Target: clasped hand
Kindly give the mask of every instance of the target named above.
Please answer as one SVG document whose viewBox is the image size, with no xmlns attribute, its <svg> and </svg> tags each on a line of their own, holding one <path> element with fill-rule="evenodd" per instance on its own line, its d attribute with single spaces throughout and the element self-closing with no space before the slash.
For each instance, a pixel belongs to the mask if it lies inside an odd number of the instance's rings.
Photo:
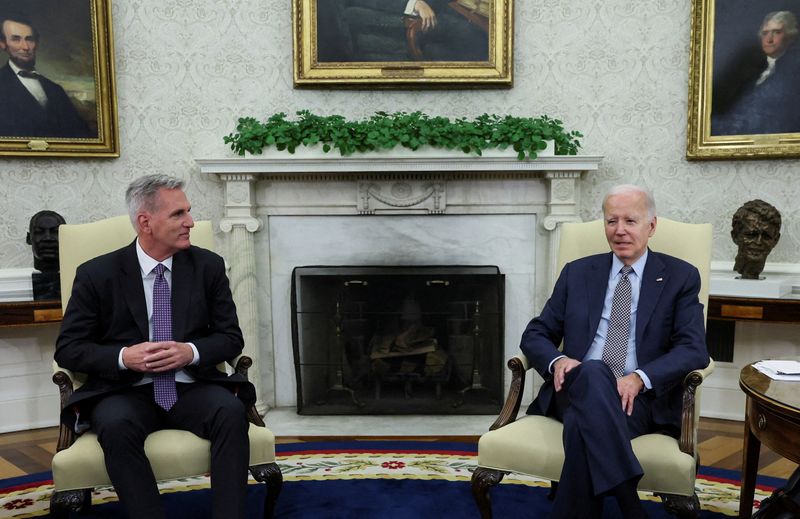
<svg viewBox="0 0 800 519">
<path fill-rule="evenodd" d="M 145 342 L 124 348 L 122 355 L 122 361 L 127 368 L 139 372 L 161 372 L 180 369 L 192 362 L 194 356 L 192 348 L 186 343 L 171 341 L 162 342 Z"/>
<path fill-rule="evenodd" d="M 617 379 L 617 390 L 620 397 L 623 411 L 630 416 L 633 411 L 634 402 L 636 397 L 641 391 L 644 386 L 642 379 L 635 373 L 631 373 Z M 557 392 L 562 390 L 567 373 L 582 363 L 578 360 L 567 357 L 562 357 L 555 362 L 553 366 L 553 379 L 554 387 Z"/>
</svg>

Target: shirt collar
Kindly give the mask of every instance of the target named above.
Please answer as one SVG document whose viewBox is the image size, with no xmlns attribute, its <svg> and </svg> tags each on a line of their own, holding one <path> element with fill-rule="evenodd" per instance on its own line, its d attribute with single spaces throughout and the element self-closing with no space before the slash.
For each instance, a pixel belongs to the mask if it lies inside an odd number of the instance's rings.
<svg viewBox="0 0 800 519">
<path fill-rule="evenodd" d="M 22 69 L 16 65 L 13 61 L 9 60 L 8 59 L 8 63 L 15 75 L 18 75 L 19 73 Z M 30 72 L 36 72 L 35 69 L 30 69 Z"/>
<path fill-rule="evenodd" d="M 644 269 L 647 259 L 649 253 L 649 249 L 646 249 L 643 255 L 631 265 L 634 272 L 639 279 L 642 279 Z M 624 264 L 615 254 L 612 254 L 612 262 L 610 279 L 612 279 L 618 275 Z"/>
<path fill-rule="evenodd" d="M 142 248 L 137 237 L 136 244 L 136 249 L 138 261 L 142 272 L 142 277 L 145 277 L 150 274 L 155 267 L 160 263 L 164 265 L 168 270 L 172 270 L 173 255 L 159 262 L 148 255 Z"/>
</svg>

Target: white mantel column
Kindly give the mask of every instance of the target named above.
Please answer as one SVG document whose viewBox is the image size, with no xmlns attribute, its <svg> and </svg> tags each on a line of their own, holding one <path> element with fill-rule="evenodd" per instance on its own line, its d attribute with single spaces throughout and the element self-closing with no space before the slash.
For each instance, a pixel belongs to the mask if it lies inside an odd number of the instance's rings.
<svg viewBox="0 0 800 519">
<path fill-rule="evenodd" d="M 250 174 L 221 174 L 225 189 L 225 214 L 220 223 L 220 230 L 230 234 L 229 247 L 231 287 L 245 344 L 243 353 L 252 358 L 253 364 L 248 373 L 249 380 L 255 384 L 257 395 L 257 409 L 261 415 L 265 414 L 273 400 L 273 383 L 262 379 L 260 363 L 270 361 L 261 357 L 261 351 L 272 351 L 272 332 L 259 336 L 260 315 L 258 306 L 256 264 L 254 245 L 254 235 L 262 226 L 261 221 L 255 217 L 255 197 L 254 184 L 257 176 Z M 263 266 L 267 270 L 264 278 L 269 279 L 269 263 Z M 265 308 L 260 310 L 271 316 L 271 308 Z M 271 343 L 262 345 L 262 340 Z"/>
<path fill-rule="evenodd" d="M 549 274 L 550 286 L 554 284 L 559 272 L 556 273 L 558 252 L 560 237 L 561 224 L 567 222 L 581 222 L 577 213 L 578 207 L 577 186 L 582 174 L 582 171 L 546 171 L 545 178 L 547 183 L 548 199 L 547 204 L 548 212 L 543 222 L 543 227 L 550 232 L 548 269 Z"/>
</svg>

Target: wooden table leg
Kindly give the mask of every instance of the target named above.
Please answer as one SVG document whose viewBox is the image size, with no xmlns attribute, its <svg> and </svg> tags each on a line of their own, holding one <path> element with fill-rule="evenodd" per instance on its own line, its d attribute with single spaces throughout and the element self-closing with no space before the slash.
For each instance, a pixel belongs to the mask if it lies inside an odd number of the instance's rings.
<svg viewBox="0 0 800 519">
<path fill-rule="evenodd" d="M 758 466 L 761 442 L 752 432 L 750 428 L 750 409 L 751 403 L 748 397 L 746 416 L 745 416 L 743 453 L 742 474 L 739 509 L 739 519 L 749 519 L 752 514 L 752 509 Z"/>
</svg>

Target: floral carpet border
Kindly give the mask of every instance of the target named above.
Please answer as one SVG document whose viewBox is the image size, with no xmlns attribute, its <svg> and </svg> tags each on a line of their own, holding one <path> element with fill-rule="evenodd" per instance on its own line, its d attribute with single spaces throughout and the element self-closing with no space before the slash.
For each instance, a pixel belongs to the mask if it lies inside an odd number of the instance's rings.
<svg viewBox="0 0 800 519">
<path fill-rule="evenodd" d="M 476 466 L 477 456 L 475 452 L 447 449 L 422 452 L 403 449 L 304 449 L 277 453 L 277 462 L 281 469 L 285 482 L 337 480 L 388 479 L 440 480 L 468 483 Z M 0 516 L 18 519 L 45 516 L 48 512 L 49 500 L 53 490 L 52 481 L 31 483 L 0 490 Z M 703 508 L 728 516 L 737 516 L 739 489 L 737 482 L 717 477 L 702 477 L 697 478 L 696 489 Z M 209 488 L 208 476 L 198 476 L 167 481 L 159 485 L 162 493 L 183 492 Z M 549 481 L 511 473 L 502 480 L 502 485 L 522 485 L 534 487 L 549 487 Z M 92 496 L 93 505 L 117 500 L 116 494 L 108 487 L 95 489 Z M 756 488 L 756 506 L 771 493 L 771 488 Z M 661 501 L 657 497 L 647 493 L 640 493 L 642 500 Z M 250 484 L 258 484 L 251 477 Z"/>
</svg>

